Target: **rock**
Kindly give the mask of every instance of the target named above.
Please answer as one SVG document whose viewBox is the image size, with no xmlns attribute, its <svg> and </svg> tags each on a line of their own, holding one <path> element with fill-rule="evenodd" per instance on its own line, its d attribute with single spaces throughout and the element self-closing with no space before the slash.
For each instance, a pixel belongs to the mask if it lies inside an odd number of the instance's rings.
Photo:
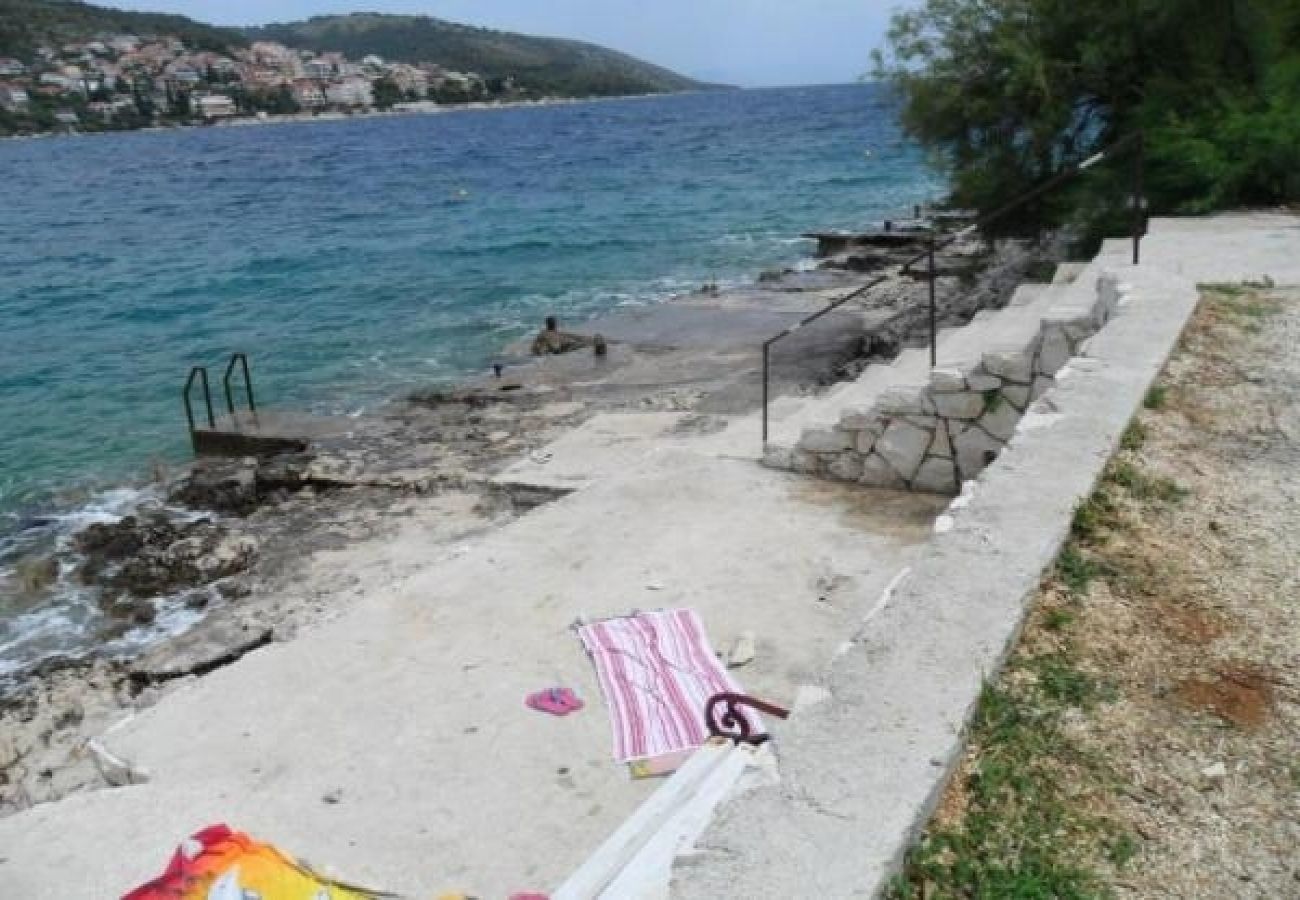
<svg viewBox="0 0 1300 900">
<path fill-rule="evenodd" d="M 802 474 L 813 475 L 817 475 L 820 470 L 820 461 L 815 454 L 801 450 L 797 450 L 792 453 L 791 460 L 791 469 L 795 472 Z"/>
<path fill-rule="evenodd" d="M 859 482 L 871 487 L 899 489 L 906 486 L 904 481 L 899 475 L 882 457 L 874 453 L 863 460 L 863 474 Z"/>
<path fill-rule="evenodd" d="M 930 372 L 930 389 L 932 393 L 950 393 L 963 392 L 967 390 L 967 384 L 966 379 L 961 371 L 957 369 L 936 368 Z"/>
<path fill-rule="evenodd" d="M 940 425 L 935 430 L 934 439 L 929 449 L 928 454 L 935 457 L 951 459 L 953 455 L 952 445 L 949 436 L 948 425 Z"/>
<path fill-rule="evenodd" d="M 306 491 L 313 465 L 318 461 L 315 454 L 304 453 L 302 454 L 282 454 L 262 460 L 258 463 L 256 471 L 256 481 L 259 492 L 267 494 L 277 491 Z"/>
<path fill-rule="evenodd" d="M 110 560 L 122 560 L 138 552 L 145 546 L 146 534 L 139 526 L 135 517 L 128 516 L 116 523 L 108 524 L 92 524 L 75 536 L 74 545 L 79 552 L 88 556 L 104 558 Z"/>
<path fill-rule="evenodd" d="M 951 459 L 943 459 L 936 457 L 930 457 L 923 463 L 912 480 L 912 486 L 914 490 L 940 494 L 955 494 L 957 490 L 957 481 L 955 465 Z"/>
<path fill-rule="evenodd" d="M 14 738 L 6 736 L 0 735 L 0 773 L 12 766 L 20 760 L 21 756 Z"/>
<path fill-rule="evenodd" d="M 763 464 L 770 468 L 789 471 L 792 467 L 792 453 L 790 449 L 773 445 L 769 445 L 764 449 Z"/>
<path fill-rule="evenodd" d="M 1033 362 L 1031 355 L 1023 352 L 995 352 L 987 354 L 983 357 L 983 366 L 989 373 L 1005 380 L 1027 385 L 1034 379 Z"/>
<path fill-rule="evenodd" d="M 225 536 L 210 552 L 198 558 L 196 564 L 202 580 L 206 582 L 218 580 L 245 571 L 252 563 L 256 556 L 258 545 L 252 537 L 242 536 Z"/>
<path fill-rule="evenodd" d="M 845 430 L 852 431 L 873 430 L 877 436 L 883 432 L 884 426 L 881 422 L 879 416 L 870 410 L 857 409 L 846 412 L 841 416 L 839 427 Z"/>
<path fill-rule="evenodd" d="M 855 450 L 860 454 L 864 456 L 872 452 L 880 436 L 885 428 L 881 427 L 879 428 L 868 428 L 858 431 L 855 443 Z"/>
<path fill-rule="evenodd" d="M 910 480 L 920 465 L 933 439 L 933 433 L 926 429 L 920 428 L 907 422 L 897 421 L 889 426 L 876 445 L 875 451 L 905 480 Z"/>
<path fill-rule="evenodd" d="M 1022 413 L 1026 410 L 1030 402 L 1031 387 L 1027 386 L 1008 384 L 1002 388 L 1001 395 L 1005 401 Z"/>
<path fill-rule="evenodd" d="M 155 621 L 157 614 L 156 610 L 152 603 L 147 600 L 126 598 L 117 600 L 110 603 L 105 610 L 109 616 L 128 625 L 148 625 Z"/>
<path fill-rule="evenodd" d="M 811 453 L 838 453 L 852 448 L 854 441 L 854 434 L 838 428 L 806 430 L 799 440 L 799 449 Z"/>
<path fill-rule="evenodd" d="M 967 392 L 961 393 L 935 394 L 932 399 L 939 415 L 947 418 L 966 419 L 971 420 L 979 418 L 984 412 L 986 404 L 984 394 Z"/>
<path fill-rule="evenodd" d="M 966 380 L 970 391 L 982 393 L 993 390 L 999 390 L 1003 385 L 1003 380 L 994 375 L 981 371 L 977 371 L 968 375 Z"/>
<path fill-rule="evenodd" d="M 177 490 L 173 491 L 169 499 L 173 502 L 194 509 L 202 509 L 242 516 L 252 512 L 259 506 L 258 483 L 258 467 L 256 461 L 246 463 L 235 463 L 226 462 L 196 467 Z"/>
<path fill-rule="evenodd" d="M 42 594 L 58 580 L 60 569 L 58 561 L 52 557 L 29 557 L 19 560 L 14 566 L 20 592 L 25 595 L 34 596 Z"/>
<path fill-rule="evenodd" d="M 838 455 L 826 466 L 828 476 L 838 480 L 850 482 L 856 482 L 860 479 L 863 470 L 861 457 L 856 451 L 848 451 Z"/>
<path fill-rule="evenodd" d="M 1031 402 L 1038 399 L 1046 394 L 1055 383 L 1053 378 L 1045 376 L 1041 376 L 1034 379 L 1031 391 Z"/>
<path fill-rule="evenodd" d="M 107 784 L 113 787 L 122 787 L 149 782 L 149 775 L 147 771 L 133 767 L 127 762 L 114 754 L 95 738 L 87 741 L 86 746 L 101 776 Z"/>
<path fill-rule="evenodd" d="M 1054 328 L 1047 331 L 1043 338 L 1042 345 L 1038 354 L 1036 369 L 1036 374 L 1050 376 L 1054 375 L 1070 360 L 1071 350 L 1068 338 L 1063 330 Z"/>
<path fill-rule="evenodd" d="M 235 661 L 250 652 L 269 644 L 274 636 L 271 628 L 250 629 L 233 622 L 214 622 L 201 625 L 188 632 L 155 645 L 134 662 L 130 677 L 138 684 L 151 684 L 168 681 L 191 675 L 202 675 Z"/>
<path fill-rule="evenodd" d="M 1009 441 L 1014 434 L 1022 414 L 999 394 L 998 399 L 979 421 L 980 426 L 993 437 L 1004 442 Z"/>
<path fill-rule="evenodd" d="M 746 665 L 753 661 L 756 656 L 756 635 L 752 632 L 746 631 L 741 633 L 733 644 L 727 656 L 727 668 L 738 668 Z"/>
<path fill-rule="evenodd" d="M 1228 773 L 1226 765 L 1222 762 L 1217 762 L 1203 769 L 1201 773 L 1205 778 L 1212 780 L 1220 780 L 1226 778 Z"/>
<path fill-rule="evenodd" d="M 1003 444 L 989 435 L 975 424 L 964 428 L 953 436 L 953 440 L 960 480 L 964 481 L 973 479 L 991 463 L 1002 450 Z"/>
<path fill-rule="evenodd" d="M 77 572 L 83 583 L 104 586 L 108 605 L 114 605 L 124 595 L 137 599 L 153 597 L 192 588 L 245 570 L 255 557 L 256 545 L 245 537 L 230 537 L 226 528 L 202 521 L 177 525 L 160 518 L 141 521 L 129 516 L 117 523 L 91 526 L 76 536 L 74 545 L 87 557 Z M 129 609 L 122 607 L 116 615 L 138 620 L 142 607 Z"/>
<path fill-rule="evenodd" d="M 924 415 L 934 415 L 936 411 L 924 388 L 917 386 L 897 386 L 888 389 L 881 394 L 875 407 L 881 412 L 893 416 Z"/>
</svg>

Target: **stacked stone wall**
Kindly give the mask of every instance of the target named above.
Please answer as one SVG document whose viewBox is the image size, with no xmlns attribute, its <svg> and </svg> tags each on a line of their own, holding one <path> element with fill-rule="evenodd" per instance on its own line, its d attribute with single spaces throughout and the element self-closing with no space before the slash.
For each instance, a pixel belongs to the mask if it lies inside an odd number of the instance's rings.
<svg viewBox="0 0 1300 900">
<path fill-rule="evenodd" d="M 860 483 L 867 486 L 949 494 L 958 492 L 961 484 L 978 476 L 997 457 L 1013 435 L 1027 408 L 1053 386 L 1056 376 L 1086 340 L 1102 328 L 1118 308 L 1119 292 L 1115 276 L 1105 275 L 1098 280 L 1095 295 L 1081 306 L 1054 310 L 1042 319 L 1038 332 L 1023 348 L 985 353 L 977 364 L 932 369 L 927 384 L 892 388 L 881 395 L 870 409 L 845 412 L 836 426 L 805 431 L 795 449 L 768 447 L 764 460 L 767 465 L 837 481 Z"/>
</svg>

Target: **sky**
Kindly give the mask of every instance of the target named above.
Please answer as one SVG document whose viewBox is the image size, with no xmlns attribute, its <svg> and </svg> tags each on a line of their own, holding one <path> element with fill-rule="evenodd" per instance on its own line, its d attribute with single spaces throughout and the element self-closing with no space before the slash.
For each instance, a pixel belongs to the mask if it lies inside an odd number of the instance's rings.
<svg viewBox="0 0 1300 900">
<path fill-rule="evenodd" d="M 174 12 L 221 26 L 298 20 L 314 15 L 366 11 L 430 15 L 462 23 L 541 35 L 576 38 L 608 46 L 704 80 L 750 87 L 849 82 L 870 69 L 870 51 L 880 44 L 891 10 L 911 0 L 98 0 L 108 5 L 139 10 Z"/>
</svg>

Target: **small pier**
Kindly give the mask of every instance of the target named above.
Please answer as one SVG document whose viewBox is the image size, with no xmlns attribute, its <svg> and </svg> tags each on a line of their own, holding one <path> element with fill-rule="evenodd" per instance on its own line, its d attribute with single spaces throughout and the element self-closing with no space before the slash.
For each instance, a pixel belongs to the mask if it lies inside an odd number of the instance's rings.
<svg viewBox="0 0 1300 900">
<path fill-rule="evenodd" d="M 214 410 L 207 367 L 196 366 L 191 369 L 183 391 L 183 402 L 193 450 L 197 456 L 257 457 L 304 452 L 310 444 L 321 439 L 345 434 L 356 425 L 351 419 L 336 417 L 319 417 L 283 411 L 258 410 L 248 359 L 244 353 L 234 353 L 231 357 L 225 371 L 222 384 L 226 408 L 225 415 L 217 415 Z M 243 408 L 236 404 L 236 377 L 242 377 Z M 202 406 L 196 412 L 194 398 L 196 386 L 200 391 Z"/>
</svg>

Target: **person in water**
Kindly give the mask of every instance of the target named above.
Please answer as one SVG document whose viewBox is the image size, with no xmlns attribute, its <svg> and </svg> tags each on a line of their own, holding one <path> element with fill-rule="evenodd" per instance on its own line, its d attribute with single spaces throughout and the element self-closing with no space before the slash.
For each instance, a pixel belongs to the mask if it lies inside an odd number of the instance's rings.
<svg viewBox="0 0 1300 900">
<path fill-rule="evenodd" d="M 599 356 L 605 355 L 606 344 L 604 338 L 600 336 L 592 337 L 560 331 L 557 318 L 549 315 L 545 320 L 545 327 L 534 339 L 530 352 L 535 356 L 556 355 L 568 353 L 586 347 L 593 347 Z"/>
</svg>

